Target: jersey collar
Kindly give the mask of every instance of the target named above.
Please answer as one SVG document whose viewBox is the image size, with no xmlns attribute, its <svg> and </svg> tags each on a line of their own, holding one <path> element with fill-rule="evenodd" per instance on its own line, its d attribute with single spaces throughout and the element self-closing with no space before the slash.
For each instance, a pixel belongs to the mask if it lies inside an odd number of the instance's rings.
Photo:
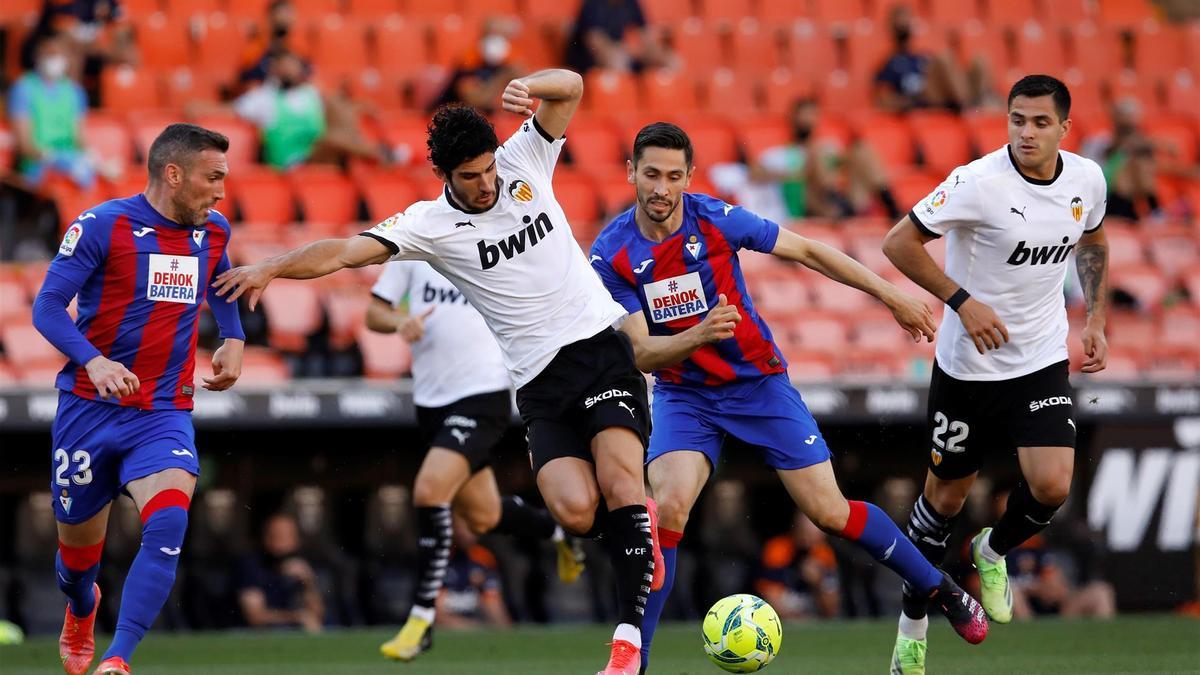
<svg viewBox="0 0 1200 675">
<path fill-rule="evenodd" d="M 500 200 L 501 189 L 503 184 L 498 175 L 496 181 L 496 190 L 497 198 L 492 207 L 479 211 L 468 210 L 457 202 L 449 188 L 449 184 L 444 184 L 443 190 L 447 203 L 454 209 L 466 214 L 475 215 L 486 213 L 497 206 Z"/>
<path fill-rule="evenodd" d="M 1015 157 L 1011 149 L 1011 145 L 1006 145 L 1006 151 L 1012 165 L 1017 174 L 1027 182 L 1031 184 L 1042 186 L 1048 186 L 1053 184 L 1061 174 L 1064 168 L 1064 162 L 1060 151 L 1057 157 L 1056 167 L 1054 175 L 1049 179 L 1039 179 L 1033 178 L 1023 173 L 1016 162 Z"/>
</svg>

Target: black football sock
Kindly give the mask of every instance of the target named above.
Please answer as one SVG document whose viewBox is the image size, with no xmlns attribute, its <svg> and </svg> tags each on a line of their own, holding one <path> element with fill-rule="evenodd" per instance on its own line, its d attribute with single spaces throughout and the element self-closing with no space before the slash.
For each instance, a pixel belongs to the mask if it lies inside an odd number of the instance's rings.
<svg viewBox="0 0 1200 675">
<path fill-rule="evenodd" d="M 528 505 L 518 496 L 504 496 L 502 500 L 502 508 L 500 521 L 492 531 L 496 533 L 545 539 L 550 539 L 554 534 L 557 525 L 550 515 L 544 510 L 534 508 Z"/>
<path fill-rule="evenodd" d="M 1010 494 L 1005 512 L 990 534 L 988 541 L 989 546 L 998 556 L 1003 556 L 1048 526 L 1060 505 L 1050 506 L 1042 504 L 1035 499 L 1025 481 L 1021 480 Z"/>
<path fill-rule="evenodd" d="M 907 526 L 907 535 L 925 558 L 934 565 L 940 565 L 944 558 L 955 516 L 945 517 L 938 513 L 922 493 L 914 503 Z M 911 619 L 921 619 L 927 615 L 928 594 L 917 592 L 906 583 L 903 586 L 902 602 L 904 614 Z"/>
<path fill-rule="evenodd" d="M 609 513 L 607 519 L 608 526 L 606 534 L 609 541 L 609 550 L 617 588 L 619 622 L 629 624 L 640 630 L 653 574 L 653 563 L 652 542 L 647 507 L 642 503 L 616 509 Z"/>
</svg>

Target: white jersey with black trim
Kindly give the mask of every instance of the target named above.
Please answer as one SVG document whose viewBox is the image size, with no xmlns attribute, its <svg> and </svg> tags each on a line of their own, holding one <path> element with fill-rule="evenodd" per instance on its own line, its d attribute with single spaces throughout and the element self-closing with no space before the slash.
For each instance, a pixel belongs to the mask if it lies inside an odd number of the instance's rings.
<svg viewBox="0 0 1200 675">
<path fill-rule="evenodd" d="M 412 345 L 413 398 L 416 405 L 424 407 L 441 407 L 470 396 L 509 389 L 511 383 L 500 349 L 481 316 L 454 285 L 424 261 L 399 261 L 387 263 L 371 291 L 374 296 L 398 308 L 407 296 L 409 316 L 424 316 L 424 335 Z"/>
<path fill-rule="evenodd" d="M 936 341 L 936 360 L 943 371 L 956 379 L 990 381 L 1013 379 L 1067 359 L 1068 322 L 1065 307 L 1064 284 L 1073 248 L 1083 233 L 1098 230 L 1105 214 L 1106 185 L 1102 170 L 1094 161 L 1061 150 L 1053 179 L 1035 180 L 1020 173 L 1007 145 L 958 169 L 911 210 L 909 217 L 924 234 L 936 237 L 947 235 L 946 274 L 979 301 L 992 307 L 1008 330 L 1010 340 L 998 349 L 979 354 L 955 311 L 946 311 Z"/>
<path fill-rule="evenodd" d="M 499 198 L 492 208 L 479 214 L 463 211 L 446 189 L 437 200 L 418 202 L 362 233 L 383 243 L 392 251 L 392 260 L 423 259 L 455 285 L 482 316 L 498 342 L 513 383 L 518 388 L 535 378 L 565 345 L 590 337 L 619 321 L 627 312 L 613 300 L 588 263 L 552 190 L 553 171 L 565 139 L 552 138 L 531 117 L 496 152 Z"/>
</svg>

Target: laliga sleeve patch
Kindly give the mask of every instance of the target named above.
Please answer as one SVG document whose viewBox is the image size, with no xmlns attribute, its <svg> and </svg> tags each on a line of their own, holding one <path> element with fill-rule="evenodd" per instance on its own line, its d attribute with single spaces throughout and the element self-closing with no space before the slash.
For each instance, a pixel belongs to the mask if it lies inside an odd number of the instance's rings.
<svg viewBox="0 0 1200 675">
<path fill-rule="evenodd" d="M 73 256 L 76 248 L 83 235 L 83 227 L 79 222 L 75 222 L 68 228 L 60 245 L 59 250 L 59 254 L 66 256 Z"/>
</svg>

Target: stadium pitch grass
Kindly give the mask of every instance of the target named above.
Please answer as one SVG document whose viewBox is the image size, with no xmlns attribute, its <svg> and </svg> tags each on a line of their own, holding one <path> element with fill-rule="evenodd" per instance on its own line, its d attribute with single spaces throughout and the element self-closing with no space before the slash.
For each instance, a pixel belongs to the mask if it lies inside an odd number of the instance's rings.
<svg viewBox="0 0 1200 675">
<path fill-rule="evenodd" d="M 367 629 L 336 630 L 316 636 L 287 632 L 223 632 L 188 634 L 151 632 L 138 650 L 133 663 L 136 675 L 240 674 L 329 674 L 386 673 L 436 675 L 536 675 L 591 674 L 604 665 L 611 629 L 601 626 L 524 626 L 510 630 L 437 631 L 434 650 L 407 664 L 385 660 L 378 652 L 379 644 L 392 636 L 393 630 Z M 994 627 L 986 642 L 974 648 L 963 643 L 943 620 L 935 619 L 931 626 L 930 672 L 1009 673 L 1176 673 L 1200 671 L 1200 621 L 1168 615 L 1128 616 L 1110 621 L 1067 621 L 1051 619 Z M 779 675 L 886 672 L 896 631 L 894 620 L 786 624 L 780 656 L 763 672 Z M 717 675 L 721 673 L 704 655 L 699 624 L 665 624 L 655 635 L 653 675 Z M 20 647 L 0 647 L 0 670 L 6 675 L 61 675 L 57 654 L 57 636 L 33 638 Z M 109 642 L 109 636 L 99 636 L 97 658 Z"/>
</svg>

